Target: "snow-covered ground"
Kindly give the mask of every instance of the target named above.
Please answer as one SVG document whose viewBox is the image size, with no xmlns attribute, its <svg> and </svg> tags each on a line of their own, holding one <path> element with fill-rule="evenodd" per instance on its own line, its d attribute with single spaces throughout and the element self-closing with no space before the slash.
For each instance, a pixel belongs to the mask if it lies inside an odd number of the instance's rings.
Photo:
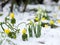
<svg viewBox="0 0 60 45">
<path fill-rule="evenodd" d="M 34 38 L 29 38 L 28 41 L 22 41 L 21 36 L 20 37 L 21 33 L 17 35 L 17 38 L 15 39 L 11 39 L 7 37 L 5 38 L 2 44 L 2 45 L 12 45 L 16 44 L 14 45 L 60 45 L 60 27 L 55 28 L 51 29 L 50 27 L 46 28 L 43 28 L 42 26 L 41 33 L 41 37 L 39 38 L 32 37 Z M 53 17 L 54 14 L 57 14 L 57 17 L 52 19 L 60 19 L 60 9 L 59 11 L 58 6 L 54 6 L 44 5 L 28 5 L 27 8 L 31 9 L 40 7 L 47 10 L 48 11 L 53 11 L 50 13 L 48 13 L 48 15 Z M 17 10 L 16 12 L 13 13 L 15 13 L 15 17 L 17 21 L 16 24 L 16 25 L 22 22 L 27 22 L 25 23 L 29 22 L 26 20 L 31 19 L 32 20 L 34 18 L 35 12 L 33 11 L 21 13 L 20 11 L 20 14 Z M 4 7 L 3 16 L 0 17 L 0 22 L 4 21 L 5 16 L 9 14 L 9 5 L 7 5 Z M 23 29 L 25 27 L 23 23 L 21 26 L 20 24 L 20 28 Z M 6 42 L 7 39 L 11 40 L 10 44 L 8 44 L 7 40 Z M 0 39 L 0 43 L 1 42 L 2 39 Z M 45 44 L 40 43 L 43 42 Z M 2 30 L 1 27 L 0 30 Z M 60 24 L 56 24 L 59 25 L 60 25 Z M 13 44 L 13 43 L 14 43 L 14 44 Z M 1 45 L 1 44 L 0 44 L 0 45 Z"/>
</svg>

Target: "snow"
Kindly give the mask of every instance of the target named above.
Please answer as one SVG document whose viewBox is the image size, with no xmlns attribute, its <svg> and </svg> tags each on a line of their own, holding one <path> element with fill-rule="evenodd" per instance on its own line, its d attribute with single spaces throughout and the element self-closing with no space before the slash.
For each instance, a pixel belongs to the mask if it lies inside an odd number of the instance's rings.
<svg viewBox="0 0 60 45">
<path fill-rule="evenodd" d="M 6 37 L 2 44 L 3 45 L 12 45 L 16 44 L 14 45 L 60 45 L 60 26 L 57 28 L 55 28 L 51 29 L 51 27 L 45 28 L 42 27 L 41 33 L 41 37 L 39 38 L 35 38 L 35 37 L 27 39 L 29 40 L 27 41 L 22 41 L 21 37 L 21 33 L 18 34 L 16 39 L 11 39 L 8 37 Z M 20 11 L 20 13 L 16 11 L 17 12 L 13 12 L 15 13 L 15 17 L 17 21 L 16 24 L 16 25 L 22 22 L 28 23 L 28 19 L 32 20 L 34 18 L 34 14 L 36 13 L 32 12 L 27 12 L 21 13 Z M 28 5 L 27 8 L 31 9 L 36 8 L 40 7 L 39 6 L 43 8 L 44 9 L 48 9 L 46 10 L 51 11 L 53 12 L 48 14 L 50 15 L 48 16 L 53 16 L 52 13 L 54 13 L 55 15 L 54 11 L 55 12 L 58 14 L 58 18 L 57 19 L 59 18 L 60 20 L 60 12 L 59 14 L 60 10 L 59 9 L 58 11 L 56 7 L 58 6 L 55 6 L 56 10 L 53 9 L 55 7 L 49 6 L 46 7 L 45 5 Z M 5 6 L 3 14 L 4 15 L 0 17 L 0 22 L 3 22 L 5 17 L 7 17 L 5 16 L 9 14 L 9 4 L 6 6 Z M 22 29 L 25 27 L 25 24 L 21 24 L 19 28 Z M 9 43 L 5 40 L 8 39 L 12 41 L 10 44 L 7 44 Z M 40 42 L 44 42 L 45 44 L 40 43 Z M 0 30 L 3 30 L 1 28 L 0 26 Z M 58 25 L 60 25 L 59 23 Z M 0 40 L 1 42 L 1 38 Z M 13 44 L 13 43 L 14 43 L 14 44 Z"/>
</svg>

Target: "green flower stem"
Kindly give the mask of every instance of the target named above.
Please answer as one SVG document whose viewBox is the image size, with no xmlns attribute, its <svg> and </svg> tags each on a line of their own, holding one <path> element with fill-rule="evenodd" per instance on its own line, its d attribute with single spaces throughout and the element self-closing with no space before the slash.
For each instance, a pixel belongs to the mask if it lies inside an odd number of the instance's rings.
<svg viewBox="0 0 60 45">
<path fill-rule="evenodd" d="M 32 32 L 32 28 L 29 24 L 28 30 L 29 34 L 29 37 L 33 37 Z"/>
<path fill-rule="evenodd" d="M 34 33 L 36 38 L 40 37 L 41 35 L 41 23 L 40 25 L 41 21 L 40 23 L 39 21 L 37 25 L 33 25 Z"/>
<path fill-rule="evenodd" d="M 1 22 L 1 27 L 3 30 L 4 32 L 4 29 L 2 25 L 2 24 Z"/>
<path fill-rule="evenodd" d="M 36 37 L 36 26 L 33 26 L 34 30 L 34 33 Z"/>
<path fill-rule="evenodd" d="M 1 27 L 4 31 L 4 29 L 2 25 L 4 24 L 12 30 L 15 30 L 13 29 L 18 30 L 14 28 L 13 28 L 11 24 L 7 22 L 3 22 L 2 24 L 1 22 Z"/>
<path fill-rule="evenodd" d="M 10 29 L 13 30 L 13 28 L 10 23 L 7 22 L 7 23 L 5 23 L 7 27 L 8 26 Z M 7 23 L 8 23 L 8 24 Z M 9 25 L 8 25 L 9 24 Z"/>
<path fill-rule="evenodd" d="M 4 29 L 2 25 L 4 24 L 10 28 L 12 28 L 10 26 L 3 22 L 2 24 L 1 22 L 1 27 L 3 30 L 4 32 Z"/>
<path fill-rule="evenodd" d="M 12 26 L 9 22 L 8 24 L 10 25 L 5 24 L 12 30 L 16 30 L 15 32 L 17 32 L 17 30 L 18 30 L 19 33 L 19 30 L 17 29 L 12 27 Z"/>
<path fill-rule="evenodd" d="M 39 24 L 37 26 L 37 32 L 36 36 L 37 38 L 40 37 L 41 33 L 41 28 Z"/>
</svg>

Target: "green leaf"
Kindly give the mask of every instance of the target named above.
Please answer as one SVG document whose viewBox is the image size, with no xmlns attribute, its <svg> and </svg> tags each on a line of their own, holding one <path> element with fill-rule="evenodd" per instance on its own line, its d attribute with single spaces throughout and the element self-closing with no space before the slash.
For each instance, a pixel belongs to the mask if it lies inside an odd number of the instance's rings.
<svg viewBox="0 0 60 45">
<path fill-rule="evenodd" d="M 16 38 L 16 33 L 12 32 L 11 32 L 7 35 L 11 38 L 15 38 L 14 39 Z"/>
<path fill-rule="evenodd" d="M 22 36 L 22 40 L 25 41 L 27 40 L 27 34 L 23 34 Z"/>
<path fill-rule="evenodd" d="M 16 21 L 14 17 L 12 20 L 11 18 L 11 23 L 14 24 L 16 23 Z"/>
</svg>

